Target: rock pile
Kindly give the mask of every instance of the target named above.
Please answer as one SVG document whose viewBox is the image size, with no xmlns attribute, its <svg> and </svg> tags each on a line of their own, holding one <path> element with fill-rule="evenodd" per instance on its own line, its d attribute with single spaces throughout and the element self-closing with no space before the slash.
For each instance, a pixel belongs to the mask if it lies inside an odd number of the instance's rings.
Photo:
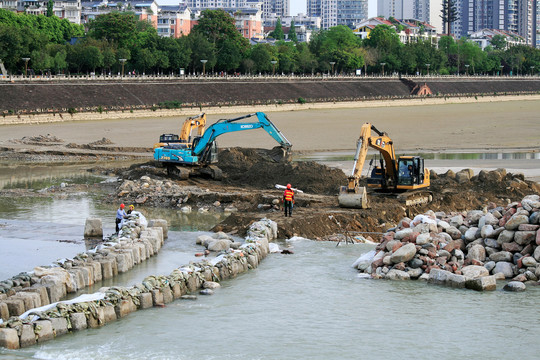
<svg viewBox="0 0 540 360">
<path fill-rule="evenodd" d="M 375 250 L 360 257 L 352 266 L 374 278 L 399 279 L 422 279 L 434 283 L 461 288 L 465 287 L 477 290 L 495 290 L 496 279 L 512 279 L 521 283 L 537 282 L 540 276 L 540 195 L 528 195 L 519 202 L 510 203 L 505 207 L 498 207 L 492 202 L 482 210 L 457 213 L 447 213 L 429 211 L 412 219 L 404 218 L 397 227 L 386 233 Z M 510 283 L 504 290 L 522 290 L 523 286 Z"/>
<path fill-rule="evenodd" d="M 194 207 L 205 210 L 212 208 L 216 211 L 233 212 L 238 210 L 230 204 L 234 201 L 243 201 L 249 195 L 241 192 L 217 192 L 189 185 L 181 186 L 170 180 L 165 180 L 153 179 L 147 176 L 143 176 L 138 180 L 124 180 L 117 190 L 116 196 L 126 203 L 131 203 L 144 204 L 147 206 L 166 206 L 179 208 L 184 212 L 191 212 Z"/>
<path fill-rule="evenodd" d="M 257 267 L 260 262 L 269 252 L 268 240 L 273 238 L 275 223 L 264 219 L 252 225 L 245 243 L 236 250 L 224 251 L 216 257 L 187 265 L 176 269 L 168 276 L 148 276 L 142 282 L 131 287 L 113 287 L 103 288 L 97 293 L 82 296 L 79 301 L 62 302 L 46 307 L 34 309 L 18 317 L 12 317 L 7 321 L 0 325 L 0 346 L 12 349 L 34 345 L 71 331 L 77 331 L 89 328 L 96 328 L 121 318 L 137 310 L 166 304 L 180 298 L 195 299 L 194 295 L 185 295 L 203 288 L 201 294 L 210 296 L 219 285 L 215 282 L 231 278 L 250 269 Z"/>
<path fill-rule="evenodd" d="M 166 224 L 164 220 L 151 221 L 156 227 L 147 227 L 147 222 L 143 215 L 138 212 L 134 212 L 124 222 L 118 236 L 113 238 L 92 250 L 79 254 L 72 259 L 62 259 L 49 266 L 36 267 L 33 272 L 23 273 L 6 280 L 0 282 L 0 320 L 6 320 L 10 317 L 22 315 L 27 310 L 60 301 L 69 293 L 75 292 L 102 280 L 112 278 L 130 269 L 158 252 L 163 244 L 164 240 L 164 228 L 166 233 Z"/>
</svg>

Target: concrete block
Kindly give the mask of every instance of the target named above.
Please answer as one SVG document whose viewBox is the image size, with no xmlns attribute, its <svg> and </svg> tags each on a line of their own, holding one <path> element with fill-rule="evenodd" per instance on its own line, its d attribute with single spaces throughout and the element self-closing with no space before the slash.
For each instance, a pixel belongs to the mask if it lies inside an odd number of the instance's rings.
<svg viewBox="0 0 540 360">
<path fill-rule="evenodd" d="M 50 284 L 46 284 L 48 285 L 44 285 L 47 291 L 50 303 L 58 302 L 66 296 L 66 289 L 65 285 L 62 284 L 58 285 Z"/>
<path fill-rule="evenodd" d="M 154 252 L 152 243 L 147 239 L 146 238 L 142 238 L 141 241 L 145 248 L 145 257 L 146 259 L 150 258 L 153 254 Z"/>
<path fill-rule="evenodd" d="M 87 218 L 86 220 L 84 232 L 84 237 L 87 238 L 103 238 L 103 229 L 102 220 L 99 218 Z"/>
<path fill-rule="evenodd" d="M 37 340 L 36 339 L 36 335 L 34 331 L 34 326 L 30 324 L 26 324 L 28 325 L 22 325 L 21 334 L 19 339 L 19 343 L 21 348 L 28 347 L 36 344 Z"/>
<path fill-rule="evenodd" d="M 117 260 L 118 273 L 122 273 L 126 272 L 130 269 L 129 264 L 129 259 L 127 254 L 125 253 L 118 253 L 116 258 Z"/>
<path fill-rule="evenodd" d="M 0 347 L 3 347 L 9 349 L 19 349 L 20 347 L 19 341 L 19 337 L 16 329 L 8 328 L 0 328 Z"/>
<path fill-rule="evenodd" d="M 41 296 L 37 293 L 20 291 L 10 298 L 19 298 L 24 300 L 26 310 L 28 310 L 42 306 L 41 301 Z"/>
<path fill-rule="evenodd" d="M 41 307 L 42 306 L 50 304 L 49 296 L 48 295 L 47 289 L 46 287 L 39 284 L 36 284 L 28 288 L 22 290 L 22 292 L 31 292 L 39 294 L 41 303 Z"/>
<path fill-rule="evenodd" d="M 165 304 L 173 301 L 173 294 L 171 288 L 168 286 L 166 286 L 162 288 L 161 291 L 163 295 L 163 301 Z"/>
<path fill-rule="evenodd" d="M 162 235 L 164 239 L 168 238 L 168 224 L 166 220 L 162 219 L 151 219 L 148 223 L 148 227 L 156 228 L 158 227 L 162 229 Z"/>
<path fill-rule="evenodd" d="M 12 316 L 18 316 L 22 314 L 26 311 L 24 301 L 21 299 L 11 299 L 10 298 L 1 301 L 4 303 L 8 306 L 9 314 L 10 318 Z"/>
<path fill-rule="evenodd" d="M 112 266 L 113 261 L 110 259 L 103 259 L 98 262 L 101 264 L 102 279 L 109 279 L 113 277 L 113 264 Z"/>
<path fill-rule="evenodd" d="M 448 275 L 447 282 L 447 286 L 455 288 L 465 288 L 466 279 L 465 276 L 451 273 Z"/>
<path fill-rule="evenodd" d="M 131 254 L 133 261 L 133 265 L 139 264 L 141 262 L 140 257 L 139 247 L 133 245 L 129 247 L 130 252 L 131 250 Z"/>
<path fill-rule="evenodd" d="M 478 291 L 492 291 L 496 290 L 496 279 L 493 275 L 491 276 L 486 276 L 478 278 L 472 279 L 467 279 L 465 283 L 465 288 L 470 289 Z"/>
<path fill-rule="evenodd" d="M 139 257 L 141 262 L 146 260 L 146 253 L 147 255 L 146 249 L 144 243 L 140 242 L 139 242 L 135 244 L 135 245 L 139 251 Z"/>
<path fill-rule="evenodd" d="M 151 293 L 149 292 L 147 293 L 142 293 L 138 296 L 140 304 L 140 309 L 144 309 L 149 308 L 153 306 L 153 298 Z"/>
<path fill-rule="evenodd" d="M 151 290 L 152 298 L 154 307 L 155 306 L 164 304 L 163 293 L 159 290 Z"/>
<path fill-rule="evenodd" d="M 247 259 L 248 263 L 251 267 L 252 268 L 256 268 L 258 265 L 258 257 L 255 255 L 248 255 Z"/>
<path fill-rule="evenodd" d="M 0 300 L 4 300 L 7 299 L 7 295 L 4 293 L 0 293 Z"/>
<path fill-rule="evenodd" d="M 67 333 L 68 331 L 68 324 L 66 319 L 62 317 L 60 318 L 51 318 L 49 319 L 51 323 L 53 330 L 54 337 L 55 336 L 59 336 Z"/>
<path fill-rule="evenodd" d="M 73 313 L 70 315 L 70 319 L 72 331 L 79 331 L 87 328 L 87 324 L 86 317 L 84 313 Z"/>
<path fill-rule="evenodd" d="M 95 318 L 91 313 L 90 315 L 87 319 L 87 324 L 88 328 L 97 328 L 101 326 L 104 323 L 99 321 L 99 317 L 97 318 Z"/>
<path fill-rule="evenodd" d="M 102 272 L 101 265 L 99 262 L 95 261 L 90 261 L 92 262 L 87 262 L 87 266 L 93 267 L 92 268 L 93 276 L 93 279 L 94 283 L 98 282 L 102 280 Z"/>
<path fill-rule="evenodd" d="M 130 299 L 128 300 L 121 300 L 115 307 L 115 311 L 118 319 L 126 316 L 130 313 L 136 311 L 136 307 L 132 300 Z"/>
<path fill-rule="evenodd" d="M 185 295 L 182 292 L 182 288 L 179 283 L 175 283 L 172 288 L 172 292 L 173 296 L 174 299 L 178 299 L 183 295 Z"/>
<path fill-rule="evenodd" d="M 70 274 L 73 280 L 73 284 L 68 284 L 67 287 L 67 292 L 70 293 L 75 292 L 80 289 L 82 289 L 85 287 L 85 283 L 83 273 L 81 269 L 77 267 L 72 267 L 74 268 L 68 269 L 69 274 Z"/>
<path fill-rule="evenodd" d="M 101 326 L 102 325 L 109 323 L 113 321 L 116 321 L 117 318 L 115 310 L 113 306 L 111 305 L 110 305 L 108 306 L 99 307 L 97 312 L 98 314 L 98 322 Z"/>
<path fill-rule="evenodd" d="M 9 311 L 8 306 L 6 303 L 2 302 L 0 302 L 0 319 L 5 320 L 7 320 L 9 317 Z"/>
<path fill-rule="evenodd" d="M 40 343 L 50 340 L 54 339 L 54 333 L 51 321 L 47 320 L 39 320 L 34 323 L 34 330 L 37 335 L 37 342 Z"/>
</svg>

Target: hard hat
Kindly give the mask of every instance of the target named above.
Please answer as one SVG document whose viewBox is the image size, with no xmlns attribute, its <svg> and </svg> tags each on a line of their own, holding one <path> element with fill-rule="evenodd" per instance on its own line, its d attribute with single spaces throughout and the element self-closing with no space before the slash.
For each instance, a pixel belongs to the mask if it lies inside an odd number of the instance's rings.
<svg viewBox="0 0 540 360">
<path fill-rule="evenodd" d="M 130 210 L 131 209 L 134 209 L 134 205 L 129 205 Z"/>
<path fill-rule="evenodd" d="M 121 204 L 120 205 L 120 209 L 124 209 L 125 205 L 123 203 Z"/>
<path fill-rule="evenodd" d="M 291 189 L 291 184 L 287 184 L 287 189 Z"/>
</svg>

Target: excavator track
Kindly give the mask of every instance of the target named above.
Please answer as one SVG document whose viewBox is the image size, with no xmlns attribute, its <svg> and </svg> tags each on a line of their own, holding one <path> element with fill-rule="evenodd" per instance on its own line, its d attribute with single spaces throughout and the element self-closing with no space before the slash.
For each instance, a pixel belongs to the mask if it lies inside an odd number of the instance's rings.
<svg viewBox="0 0 540 360">
<path fill-rule="evenodd" d="M 172 165 L 168 165 L 170 166 L 167 166 L 167 172 L 169 176 L 172 176 L 177 178 L 181 180 L 186 180 L 188 179 L 190 174 L 190 170 L 187 168 L 179 166 Z"/>
<path fill-rule="evenodd" d="M 402 202 L 407 206 L 412 206 L 431 203 L 433 200 L 433 194 L 431 191 L 421 190 L 415 190 L 411 191 L 408 191 L 397 196 L 397 199 Z"/>
</svg>

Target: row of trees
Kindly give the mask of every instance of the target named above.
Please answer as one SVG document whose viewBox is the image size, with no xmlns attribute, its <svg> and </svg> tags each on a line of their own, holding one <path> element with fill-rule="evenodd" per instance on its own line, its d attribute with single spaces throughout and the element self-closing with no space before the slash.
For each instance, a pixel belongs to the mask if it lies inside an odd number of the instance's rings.
<svg viewBox="0 0 540 360">
<path fill-rule="evenodd" d="M 89 24 L 86 34 L 82 27 L 57 18 L 13 13 L 0 9 L 0 57 L 10 73 L 23 73 L 26 65 L 37 73 L 49 71 L 55 73 L 121 72 L 123 61 L 126 72 L 135 70 L 140 73 L 177 73 L 181 67 L 188 73 L 200 73 L 204 65 L 207 72 L 242 73 L 299 73 L 308 74 L 324 72 L 351 73 L 363 68 L 364 73 L 441 74 L 467 73 L 472 74 L 520 73 L 525 74 L 540 71 L 540 51 L 527 46 L 514 46 L 507 49 L 504 38 L 495 36 L 491 45 L 484 52 L 474 43 L 466 39 L 455 40 L 447 36 L 441 37 L 437 47 L 429 41 L 402 44 L 393 28 L 383 25 L 377 26 L 366 40 L 359 39 L 348 27 L 338 26 L 317 32 L 308 44 L 294 41 L 283 41 L 284 35 L 280 22 L 272 34 L 277 43 L 251 45 L 237 30 L 233 19 L 222 10 L 205 10 L 189 35 L 178 38 L 159 37 L 156 30 L 146 21 L 141 21 L 132 13 L 113 12 L 99 16 Z M 288 34 L 290 38 L 297 39 L 294 31 Z M 79 39 L 71 44 L 70 40 L 74 37 Z M 30 58 L 29 64 L 25 64 L 24 58 Z"/>
</svg>

